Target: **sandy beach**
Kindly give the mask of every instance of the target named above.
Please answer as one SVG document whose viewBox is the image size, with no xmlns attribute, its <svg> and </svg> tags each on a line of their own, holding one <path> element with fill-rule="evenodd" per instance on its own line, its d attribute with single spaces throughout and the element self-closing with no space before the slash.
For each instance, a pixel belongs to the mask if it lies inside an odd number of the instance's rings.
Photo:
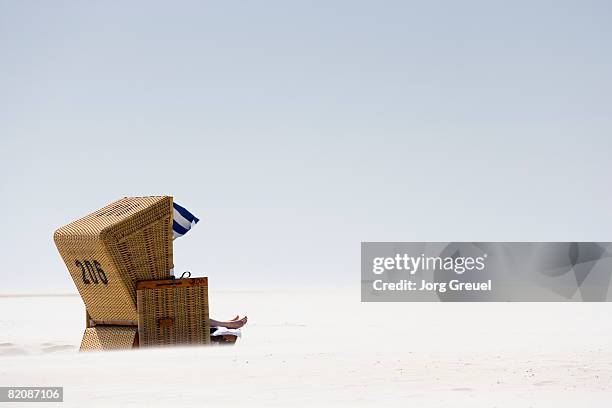
<svg viewBox="0 0 612 408">
<path fill-rule="evenodd" d="M 2 218 L 0 293 L 0 387 L 63 387 L 63 402 L 48 402 L 40 407 L 85 408 L 141 407 L 145 408 L 328 407 L 612 408 L 612 40 L 612 1 L 308 1 L 304 2 L 104 1 L 61 1 L 0 1 L 0 187 Z M 235 346 L 183 346 L 80 353 L 86 314 L 83 298 L 97 323 L 133 326 L 89 331 L 90 344 L 135 344 L 134 321 L 139 319 L 139 345 L 207 343 L 206 311 L 219 322 L 246 315 L 249 320 Z M 32 406 L 29 402 L 0 403 L 0 407 Z"/>
<path fill-rule="evenodd" d="M 405 406 L 408 402 L 418 406 L 529 407 L 607 406 L 612 396 L 612 330 L 606 303 L 454 303 L 411 303 L 369 304 L 360 302 L 358 288 L 317 291 L 211 291 L 211 314 L 221 318 L 247 313 L 250 320 L 241 338 L 235 347 L 188 347 L 115 352 L 77 353 L 83 329 L 83 307 L 79 296 L 0 296 L 0 384 L 4 386 L 65 386 L 63 407 L 102 406 L 134 406 L 165 407 L 179 403 L 183 406 Z"/>
</svg>

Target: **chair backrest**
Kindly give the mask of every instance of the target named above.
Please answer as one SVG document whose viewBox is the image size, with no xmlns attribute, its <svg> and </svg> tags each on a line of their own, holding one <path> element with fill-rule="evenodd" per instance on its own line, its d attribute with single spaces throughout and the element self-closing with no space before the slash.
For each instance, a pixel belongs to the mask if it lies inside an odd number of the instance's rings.
<svg viewBox="0 0 612 408">
<path fill-rule="evenodd" d="M 58 229 L 54 235 L 54 241 L 84 302 L 91 319 L 100 322 L 112 322 L 116 324 L 136 324 L 138 317 L 136 302 L 136 282 L 143 280 L 168 279 L 173 266 L 172 243 L 173 199 L 167 195 L 157 197 L 129 197 L 118 200 L 97 211 Z"/>
</svg>

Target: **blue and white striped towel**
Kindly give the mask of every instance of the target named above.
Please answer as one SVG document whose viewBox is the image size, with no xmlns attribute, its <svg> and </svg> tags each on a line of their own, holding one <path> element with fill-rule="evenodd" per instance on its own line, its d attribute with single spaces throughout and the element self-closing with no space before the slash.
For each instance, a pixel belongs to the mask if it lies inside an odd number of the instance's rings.
<svg viewBox="0 0 612 408">
<path fill-rule="evenodd" d="M 173 226 L 173 239 L 180 237 L 187 233 L 192 227 L 194 225 L 199 222 L 199 219 L 186 209 L 176 203 L 173 203 L 174 208 L 173 215 L 174 213 Z"/>
</svg>

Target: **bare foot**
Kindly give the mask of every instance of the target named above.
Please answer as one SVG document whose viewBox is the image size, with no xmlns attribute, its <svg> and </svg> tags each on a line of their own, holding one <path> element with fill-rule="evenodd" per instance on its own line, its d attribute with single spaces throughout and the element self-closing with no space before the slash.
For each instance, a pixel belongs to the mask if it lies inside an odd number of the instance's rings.
<svg viewBox="0 0 612 408">
<path fill-rule="evenodd" d="M 225 321 L 217 321 L 213 319 L 209 319 L 210 326 L 214 327 L 219 326 L 234 329 L 240 328 L 246 324 L 248 320 L 246 316 L 241 319 L 237 320 Z"/>
<path fill-rule="evenodd" d="M 225 326 L 225 327 L 233 329 L 235 329 L 243 327 L 247 322 L 247 318 L 246 316 L 241 319 L 234 321 L 227 322 L 231 324 Z"/>
</svg>

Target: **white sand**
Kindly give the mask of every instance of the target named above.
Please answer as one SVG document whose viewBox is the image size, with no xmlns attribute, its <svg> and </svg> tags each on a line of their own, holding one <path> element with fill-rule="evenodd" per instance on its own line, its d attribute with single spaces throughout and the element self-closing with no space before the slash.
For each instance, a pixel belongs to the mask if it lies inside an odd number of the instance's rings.
<svg viewBox="0 0 612 408">
<path fill-rule="evenodd" d="M 95 353 L 77 353 L 83 328 L 83 308 L 79 297 L 0 297 L 0 385 L 65 386 L 63 407 L 110 406 L 269 406 L 398 406 L 542 407 L 609 406 L 612 399 L 612 324 L 609 317 L 612 305 L 603 303 L 479 304 L 445 304 L 423 303 L 361 304 L 356 290 L 323 291 L 211 292 L 212 316 L 225 319 L 239 313 L 249 315 L 250 321 L 237 345 L 233 347 L 199 347 Z"/>
</svg>

